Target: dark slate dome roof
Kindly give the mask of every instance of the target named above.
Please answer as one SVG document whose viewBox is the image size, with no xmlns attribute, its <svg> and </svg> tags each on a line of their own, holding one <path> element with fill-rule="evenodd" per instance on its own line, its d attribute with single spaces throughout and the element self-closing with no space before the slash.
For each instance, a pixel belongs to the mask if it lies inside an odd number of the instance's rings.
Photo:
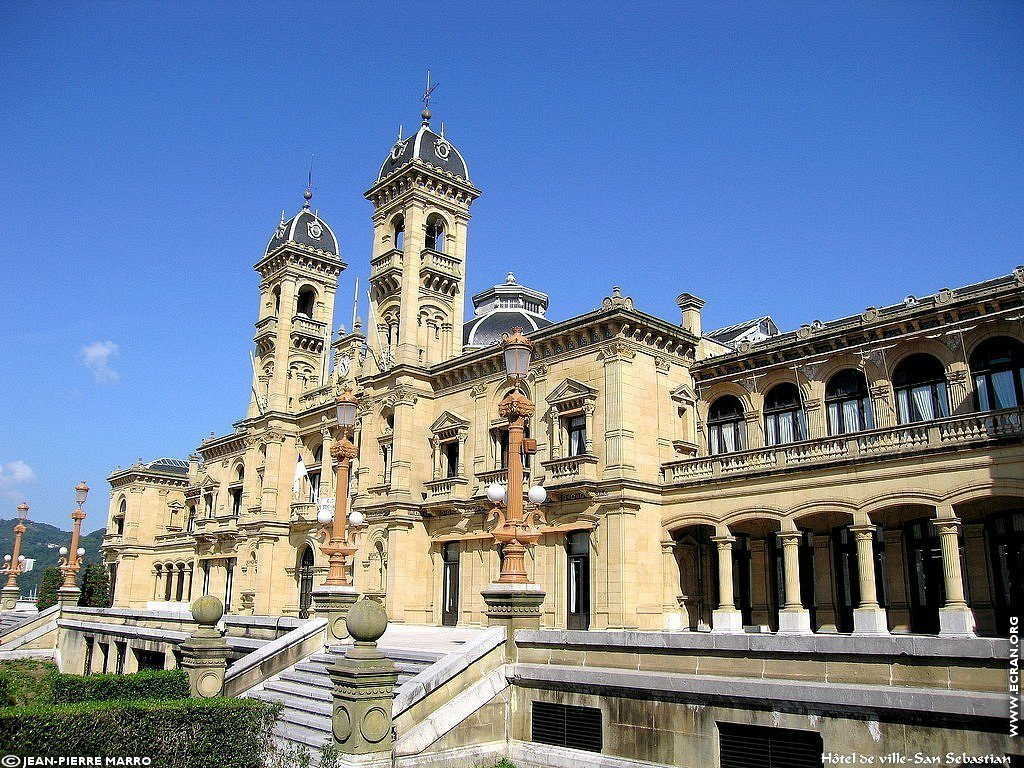
<svg viewBox="0 0 1024 768">
<path fill-rule="evenodd" d="M 430 129 L 429 119 L 430 115 L 429 109 L 423 111 L 424 120 L 416 134 L 405 139 L 399 138 L 382 164 L 378 179 L 383 179 L 415 159 L 469 181 L 468 166 L 458 149 L 445 137 L 443 127 L 440 135 Z"/>
<path fill-rule="evenodd" d="M 306 195 L 306 202 L 300 212 L 287 221 L 283 219 L 276 229 L 267 246 L 265 254 L 269 254 L 283 244 L 289 242 L 319 250 L 335 256 L 340 254 L 337 238 L 325 221 L 315 212 L 310 210 L 309 199 L 313 196 L 308 189 Z"/>
<path fill-rule="evenodd" d="M 517 283 L 514 275 L 509 273 L 504 283 L 485 290 L 472 297 L 476 316 L 464 324 L 464 345 L 473 348 L 485 347 L 500 341 L 504 333 L 510 333 L 513 328 L 521 327 L 526 335 L 551 325 L 551 321 L 544 316 L 548 306 L 548 298 L 545 294 Z"/>
</svg>

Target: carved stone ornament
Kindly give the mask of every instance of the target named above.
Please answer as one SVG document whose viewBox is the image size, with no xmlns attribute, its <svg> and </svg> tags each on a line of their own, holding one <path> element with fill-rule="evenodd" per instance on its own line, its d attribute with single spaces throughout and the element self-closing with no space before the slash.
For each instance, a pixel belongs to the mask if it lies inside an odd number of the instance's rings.
<svg viewBox="0 0 1024 768">
<path fill-rule="evenodd" d="M 865 323 L 869 323 L 873 322 L 878 319 L 879 313 L 876 307 L 867 307 L 861 315 L 861 320 Z"/>
<path fill-rule="evenodd" d="M 317 240 L 319 240 L 323 233 L 323 228 L 320 222 L 316 220 L 307 222 L 307 232 L 310 238 Z"/>
<path fill-rule="evenodd" d="M 511 420 L 517 418 L 528 418 L 534 414 L 536 410 L 536 405 L 524 395 L 517 391 L 513 391 L 502 400 L 499 404 L 498 410 L 500 417 Z"/>
<path fill-rule="evenodd" d="M 953 291 L 947 288 L 943 288 L 936 294 L 935 298 L 936 304 L 947 304 L 953 299 Z"/>
<path fill-rule="evenodd" d="M 634 347 L 623 340 L 615 340 L 604 346 L 601 350 L 600 356 L 604 361 L 608 362 L 616 360 L 632 360 L 636 355 L 636 351 Z"/>
<path fill-rule="evenodd" d="M 633 311 L 634 305 L 632 298 L 622 296 L 620 286 L 613 287 L 612 295 L 603 299 L 602 304 L 602 309 L 621 308 Z"/>
</svg>

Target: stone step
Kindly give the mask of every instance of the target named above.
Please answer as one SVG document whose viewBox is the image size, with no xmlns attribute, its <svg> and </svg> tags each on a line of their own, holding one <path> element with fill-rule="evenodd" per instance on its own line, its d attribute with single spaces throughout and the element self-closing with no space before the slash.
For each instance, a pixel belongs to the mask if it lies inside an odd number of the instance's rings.
<svg viewBox="0 0 1024 768">
<path fill-rule="evenodd" d="M 281 704 L 287 709 L 298 710 L 304 713 L 330 719 L 333 715 L 332 703 L 305 698 L 300 700 L 295 697 L 276 691 L 266 690 L 254 695 L 261 700 Z"/>
<path fill-rule="evenodd" d="M 294 698 L 300 701 L 305 699 L 331 703 L 333 700 L 330 689 L 309 686 L 303 684 L 280 680 L 267 681 L 264 685 L 264 690 L 278 692 Z"/>
<path fill-rule="evenodd" d="M 319 754 L 323 747 L 332 740 L 331 734 L 317 729 L 312 729 L 290 723 L 280 722 L 275 726 L 273 732 L 275 736 L 293 746 L 304 745 L 310 749 L 314 756 Z"/>
</svg>

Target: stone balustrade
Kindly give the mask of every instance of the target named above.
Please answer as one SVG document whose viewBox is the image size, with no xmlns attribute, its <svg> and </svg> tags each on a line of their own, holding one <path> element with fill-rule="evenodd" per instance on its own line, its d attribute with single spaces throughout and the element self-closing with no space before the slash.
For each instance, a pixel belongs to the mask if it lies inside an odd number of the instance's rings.
<svg viewBox="0 0 1024 768">
<path fill-rule="evenodd" d="M 583 454 L 574 456 L 560 458 L 541 462 L 548 474 L 546 485 L 551 486 L 596 480 L 598 457 L 590 454 Z"/>
<path fill-rule="evenodd" d="M 391 268 L 401 269 L 404 262 L 404 251 L 397 249 L 391 249 L 372 259 L 370 264 L 371 270 L 371 277 L 375 276 Z"/>
<path fill-rule="evenodd" d="M 424 484 L 431 500 L 452 499 L 467 499 L 468 481 L 465 477 L 452 477 L 440 478 L 435 480 L 429 481 Z"/>
<path fill-rule="evenodd" d="M 865 458 L 893 456 L 912 452 L 941 449 L 999 440 L 1024 438 L 1024 408 L 1015 408 L 998 411 L 978 413 L 824 438 L 739 452 L 674 461 L 662 465 L 662 475 L 664 483 L 688 483 L 719 478 L 784 470 L 788 468 L 816 466 Z"/>
</svg>

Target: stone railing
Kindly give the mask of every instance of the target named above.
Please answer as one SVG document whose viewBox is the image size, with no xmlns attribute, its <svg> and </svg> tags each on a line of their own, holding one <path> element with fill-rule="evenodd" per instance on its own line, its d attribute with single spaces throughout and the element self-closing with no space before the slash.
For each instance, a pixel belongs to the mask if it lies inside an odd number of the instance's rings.
<svg viewBox="0 0 1024 768">
<path fill-rule="evenodd" d="M 394 249 L 385 252 L 371 260 L 371 277 L 379 274 L 391 268 L 402 268 L 404 260 L 404 254 L 402 250 Z"/>
<path fill-rule="evenodd" d="M 999 440 L 1024 438 L 1024 408 L 1016 408 L 998 411 L 979 413 L 788 444 L 726 454 L 681 460 L 661 465 L 664 483 L 684 483 L 809 466 L 814 466 L 866 458 L 880 457 Z"/>
<path fill-rule="evenodd" d="M 304 315 L 294 315 L 292 329 L 299 332 L 309 334 L 321 338 L 324 336 L 326 329 L 326 324 L 320 321 L 314 320 Z"/>
<path fill-rule="evenodd" d="M 429 499 L 433 500 L 449 498 L 458 498 L 462 499 L 467 498 L 468 479 L 460 476 L 441 478 L 424 483 L 428 493 Z"/>
<path fill-rule="evenodd" d="M 290 518 L 292 522 L 305 523 L 310 523 L 315 522 L 317 518 L 318 506 L 316 503 L 310 502 L 293 501 L 290 506 Z"/>
<path fill-rule="evenodd" d="M 433 250 L 428 249 L 421 252 L 422 265 L 421 269 L 431 269 L 449 275 L 458 276 L 461 263 L 459 259 Z"/>
<path fill-rule="evenodd" d="M 256 336 L 260 336 L 261 334 L 273 332 L 276 328 L 278 319 L 276 316 L 269 316 L 260 320 L 255 324 L 256 332 Z"/>
<path fill-rule="evenodd" d="M 505 468 L 482 472 L 476 474 L 477 479 L 484 489 L 491 484 L 497 483 L 504 486 L 508 486 L 508 470 Z M 524 484 L 528 483 L 530 476 L 530 469 L 524 467 L 523 474 Z"/>
<path fill-rule="evenodd" d="M 551 485 L 565 484 L 584 481 L 592 481 L 596 479 L 596 466 L 598 462 L 598 457 L 590 454 L 582 454 L 575 456 L 560 458 L 542 462 L 543 467 L 550 474 L 546 484 Z"/>
</svg>

